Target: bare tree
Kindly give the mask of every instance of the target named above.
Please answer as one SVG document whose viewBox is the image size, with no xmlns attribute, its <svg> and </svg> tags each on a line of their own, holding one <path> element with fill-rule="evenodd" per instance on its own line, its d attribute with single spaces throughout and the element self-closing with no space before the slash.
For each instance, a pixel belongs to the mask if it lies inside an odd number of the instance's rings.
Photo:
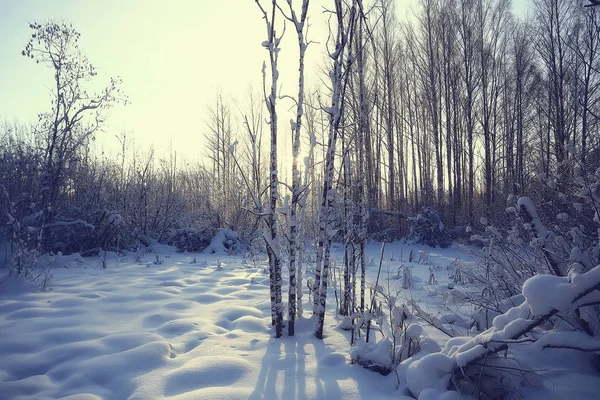
<svg viewBox="0 0 600 400">
<path fill-rule="evenodd" d="M 119 80 L 113 78 L 108 86 L 97 94 L 89 94 L 85 88 L 85 83 L 97 75 L 96 70 L 79 48 L 80 33 L 66 23 L 49 22 L 44 24 L 36 23 L 29 24 L 33 32 L 22 54 L 52 69 L 54 76 L 54 86 L 52 90 L 52 108 L 50 112 L 41 114 L 39 124 L 35 131 L 44 138 L 44 158 L 41 206 L 43 213 L 43 223 L 48 223 L 52 218 L 52 206 L 55 205 L 65 182 L 66 170 L 75 159 L 76 154 L 102 126 L 106 112 L 120 98 Z"/>
<path fill-rule="evenodd" d="M 314 312 L 318 315 L 315 330 L 316 337 L 322 340 L 325 314 L 330 260 L 330 251 L 331 241 L 336 232 L 332 224 L 331 215 L 335 194 L 333 189 L 335 150 L 344 108 L 345 95 L 349 76 L 350 67 L 355 60 L 353 55 L 345 56 L 345 50 L 352 54 L 352 45 L 359 1 L 354 0 L 349 8 L 340 0 L 335 0 L 335 9 L 330 12 L 335 21 L 334 46 L 333 51 L 329 50 L 329 56 L 333 62 L 333 66 L 330 75 L 332 90 L 331 106 L 324 108 L 329 117 L 329 132 L 327 146 L 327 155 L 325 161 L 325 171 L 319 220 L 319 234 L 315 275 L 315 307 Z"/>
<path fill-rule="evenodd" d="M 277 36 L 275 28 L 275 18 L 277 14 L 277 7 L 276 0 L 272 0 L 270 16 L 262 6 L 259 0 L 255 0 L 264 18 L 267 31 L 267 40 L 263 42 L 263 47 L 268 49 L 270 69 L 270 92 L 267 96 L 266 85 L 266 64 L 263 64 L 263 83 L 265 94 L 265 101 L 269 113 L 270 141 L 271 146 L 270 155 L 269 203 L 268 208 L 265 212 L 266 230 L 264 234 L 269 260 L 272 322 L 276 329 L 275 337 L 282 337 L 283 323 L 282 278 L 282 265 L 279 238 L 277 230 L 277 218 L 276 211 L 278 196 L 278 188 L 277 137 L 277 113 L 276 109 L 277 91 L 277 84 L 279 73 L 277 65 L 280 50 L 279 45 L 282 36 Z"/>
<path fill-rule="evenodd" d="M 565 45 L 572 20 L 572 3 L 565 0 L 534 1 L 536 13 L 538 32 L 536 45 L 538 52 L 545 67 L 548 102 L 548 123 L 549 129 L 548 133 L 552 135 L 547 144 L 547 162 L 552 154 L 556 162 L 557 171 L 564 181 L 565 173 L 563 161 L 567 155 L 565 145 L 569 143 L 573 125 L 570 120 L 568 100 L 569 66 L 567 62 L 569 48 Z"/>
<path fill-rule="evenodd" d="M 298 206 L 301 200 L 301 196 L 306 196 L 307 186 L 301 187 L 300 176 L 300 171 L 298 167 L 298 162 L 300 147 L 302 122 L 304 102 L 304 62 L 306 49 L 308 44 L 305 38 L 305 24 L 307 16 L 309 4 L 309 0 L 303 0 L 299 18 L 292 5 L 292 1 L 288 2 L 289 8 L 289 16 L 282 10 L 282 14 L 294 25 L 297 35 L 299 51 L 299 70 L 298 93 L 296 100 L 296 119 L 291 121 L 292 139 L 292 196 L 290 206 L 289 264 L 289 284 L 288 307 L 288 335 L 294 336 L 294 322 L 296 318 L 296 298 L 297 292 L 296 271 L 298 264 L 297 258 L 300 251 L 299 247 L 298 232 Z M 302 290 L 302 285 L 300 280 L 300 290 Z"/>
</svg>

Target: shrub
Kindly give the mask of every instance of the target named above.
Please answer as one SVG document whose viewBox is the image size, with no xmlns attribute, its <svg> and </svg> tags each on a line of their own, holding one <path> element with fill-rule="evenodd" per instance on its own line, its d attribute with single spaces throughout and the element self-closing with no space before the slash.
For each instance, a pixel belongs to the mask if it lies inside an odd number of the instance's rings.
<svg viewBox="0 0 600 400">
<path fill-rule="evenodd" d="M 418 215 L 414 217 L 410 217 L 411 224 L 408 238 L 413 240 L 417 243 L 424 244 L 433 247 L 437 247 L 438 246 L 444 248 L 449 246 L 450 242 L 450 238 L 447 232 L 439 212 L 432 210 L 428 207 L 424 207 Z"/>
<path fill-rule="evenodd" d="M 244 249 L 241 239 L 238 233 L 229 229 L 219 229 L 211 240 L 210 244 L 207 248 L 203 250 L 204 253 L 213 254 L 236 254 L 240 252 Z"/>
<path fill-rule="evenodd" d="M 101 209 L 97 209 L 90 211 L 86 211 L 81 208 L 70 207 L 66 209 L 56 217 L 55 221 L 44 226 L 42 247 L 44 251 L 50 251 L 56 253 L 70 254 L 79 252 L 85 255 L 95 254 L 101 249 L 117 248 L 117 244 L 115 239 L 122 225 L 122 217 L 118 212 Z"/>
<path fill-rule="evenodd" d="M 218 231 L 213 228 L 200 228 L 202 229 L 186 227 L 174 230 L 167 240 L 167 244 L 174 246 L 181 252 L 200 252 L 207 248 L 211 243 L 211 241 Z"/>
</svg>

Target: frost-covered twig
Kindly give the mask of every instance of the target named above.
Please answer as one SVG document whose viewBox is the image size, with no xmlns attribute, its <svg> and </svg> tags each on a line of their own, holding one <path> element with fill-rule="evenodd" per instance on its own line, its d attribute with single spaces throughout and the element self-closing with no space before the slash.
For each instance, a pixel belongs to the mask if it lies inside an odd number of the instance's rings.
<svg viewBox="0 0 600 400">
<path fill-rule="evenodd" d="M 415 301 L 411 300 L 410 299 L 409 303 L 413 308 L 417 316 L 425 321 L 432 326 L 451 338 L 456 336 L 455 332 L 449 331 L 445 328 L 443 323 L 437 318 L 424 311 Z"/>
<path fill-rule="evenodd" d="M 379 280 L 383 262 L 385 247 L 385 241 L 384 241 L 381 248 L 379 266 L 376 280 L 370 305 L 369 314 L 369 318 L 367 319 L 366 330 L 366 342 L 369 342 L 372 317 L 374 312 L 374 308 L 376 303 L 376 299 L 377 289 L 379 284 Z"/>
</svg>

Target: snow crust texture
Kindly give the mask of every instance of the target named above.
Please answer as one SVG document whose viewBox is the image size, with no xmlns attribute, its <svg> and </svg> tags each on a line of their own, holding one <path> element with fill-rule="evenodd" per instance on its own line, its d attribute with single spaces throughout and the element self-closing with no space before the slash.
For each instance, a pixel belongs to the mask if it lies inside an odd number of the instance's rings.
<svg viewBox="0 0 600 400">
<path fill-rule="evenodd" d="M 339 322 L 331 320 L 325 328 L 329 333 L 323 342 L 315 339 L 312 320 L 302 319 L 297 321 L 295 338 L 272 339 L 267 276 L 263 273 L 264 265 L 244 264 L 240 257 L 218 257 L 209 255 L 186 255 L 173 253 L 159 265 L 122 260 L 117 268 L 115 260 L 109 261 L 105 271 L 88 259 L 77 267 L 56 269 L 53 290 L 45 292 L 33 290 L 20 280 L 12 291 L 6 291 L 6 285 L 0 285 L 0 400 L 35 399 L 144 399 L 358 399 L 367 394 L 389 398 L 396 391 L 393 378 L 379 376 L 349 364 L 347 338 L 334 328 Z M 148 254 L 148 262 L 156 256 Z"/>
</svg>

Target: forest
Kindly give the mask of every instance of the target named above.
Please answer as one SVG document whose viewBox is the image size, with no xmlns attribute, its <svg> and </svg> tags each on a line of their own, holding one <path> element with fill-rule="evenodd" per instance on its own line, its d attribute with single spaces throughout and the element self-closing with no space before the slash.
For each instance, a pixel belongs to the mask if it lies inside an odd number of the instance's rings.
<svg viewBox="0 0 600 400">
<path fill-rule="evenodd" d="M 256 0 L 255 19 L 264 21 L 264 40 L 256 49 L 266 60 L 256 80 L 257 90 L 237 104 L 218 94 L 193 134 L 202 136 L 206 158 L 182 161 L 173 150 L 167 157 L 133 143 L 125 132 L 107 132 L 102 128 L 113 107 L 128 107 L 120 78 L 112 78 L 99 92 L 87 89 L 98 73 L 77 42 L 86 32 L 65 22 L 30 23 L 31 36 L 23 40 L 22 56 L 52 71 L 52 102 L 32 125 L 3 119 L 0 129 L 0 267 L 44 289 L 52 288 L 52 266 L 41 262 L 46 254 L 99 257 L 143 254 L 156 245 L 170 245 L 186 255 L 215 247 L 215 237 L 226 254 L 265 259 L 272 337 L 295 336 L 295 322 L 313 317 L 315 338 L 326 339 L 332 301 L 343 330 L 349 331 L 351 362 L 385 374 L 404 365 L 406 394 L 415 398 L 437 385 L 479 398 L 517 398 L 519 390 L 505 382 L 533 379 L 513 353 L 558 349 L 583 354 L 590 369 L 600 372 L 600 7 L 583 0 L 532 0 L 528 15 L 515 15 L 511 0 L 419 0 L 406 18 L 398 16 L 396 0 L 330 0 L 321 11 L 309 1 Z M 465 330 L 412 302 L 401 303 L 398 293 L 381 286 L 385 245 L 402 240 L 436 249 L 466 245 L 475 255 L 473 263 L 453 263 L 447 290 L 469 306 Z M 417 357 L 419 331 L 413 320 L 451 337 L 443 347 Z M 294 59 L 298 73 L 293 90 L 281 91 L 279 57 Z M 97 151 L 97 135 L 116 135 L 120 145 L 116 158 Z M 324 51 L 320 77 L 305 76 L 306 53 Z M 315 38 L 309 30 L 311 18 L 327 19 L 328 36 Z M 403 263 L 396 274 L 404 290 L 411 287 L 412 273 Z M 392 341 L 369 341 L 374 324 Z M 381 249 L 380 259 L 370 261 L 366 248 L 376 242 Z M 440 273 L 431 268 L 426 274 L 431 285 Z M 280 53 L 284 34 L 286 49 Z"/>
</svg>

